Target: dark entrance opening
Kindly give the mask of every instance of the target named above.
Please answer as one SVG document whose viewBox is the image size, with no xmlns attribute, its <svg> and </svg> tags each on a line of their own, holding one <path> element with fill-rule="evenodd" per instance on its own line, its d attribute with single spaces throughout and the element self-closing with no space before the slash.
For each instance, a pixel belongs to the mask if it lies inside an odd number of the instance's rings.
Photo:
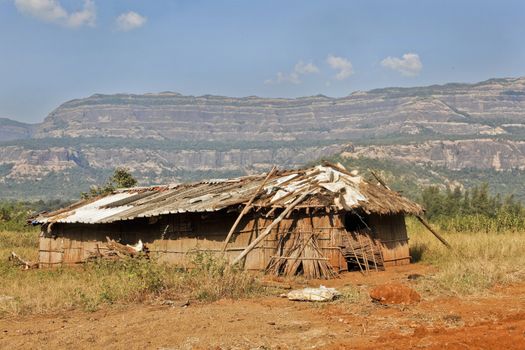
<svg viewBox="0 0 525 350">
<path fill-rule="evenodd" d="M 344 225 L 347 232 L 354 232 L 362 230 L 367 230 L 369 229 L 368 222 L 368 216 L 366 215 L 355 212 L 347 212 L 344 217 Z"/>
<path fill-rule="evenodd" d="M 348 271 L 355 270 L 368 273 L 371 270 L 375 270 L 384 269 L 384 264 L 380 248 L 373 236 L 369 223 L 368 215 L 360 212 L 347 212 L 344 216 L 344 226 L 347 233 L 343 235 L 342 246 L 342 251 L 347 263 Z"/>
</svg>

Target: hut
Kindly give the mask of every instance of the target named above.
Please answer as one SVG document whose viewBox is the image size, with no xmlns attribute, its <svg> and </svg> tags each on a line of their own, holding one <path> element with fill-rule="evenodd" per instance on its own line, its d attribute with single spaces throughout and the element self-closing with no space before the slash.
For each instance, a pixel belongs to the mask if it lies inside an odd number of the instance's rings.
<svg viewBox="0 0 525 350">
<path fill-rule="evenodd" d="M 187 266 L 192 252 L 205 251 L 223 255 L 229 262 L 241 264 L 245 269 L 263 271 L 274 274 L 303 274 L 309 277 L 330 277 L 340 272 L 354 269 L 367 270 L 382 269 L 388 266 L 410 263 L 407 232 L 404 219 L 407 214 L 420 214 L 422 210 L 420 206 L 383 186 L 366 181 L 355 172 L 349 172 L 340 164 L 324 163 L 307 169 L 279 171 L 273 170 L 267 174 L 172 185 L 121 189 L 107 195 L 80 201 L 70 206 L 51 213 L 42 213 L 33 219 L 33 223 L 41 226 L 39 261 L 41 267 L 81 263 L 108 250 L 108 241 L 128 245 L 143 244 L 148 247 L 150 255 L 161 261 Z"/>
</svg>

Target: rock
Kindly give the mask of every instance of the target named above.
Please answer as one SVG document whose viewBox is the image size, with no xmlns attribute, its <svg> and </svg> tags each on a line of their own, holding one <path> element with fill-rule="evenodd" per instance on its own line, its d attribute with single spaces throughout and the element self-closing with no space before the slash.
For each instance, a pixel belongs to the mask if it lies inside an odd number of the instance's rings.
<svg viewBox="0 0 525 350">
<path fill-rule="evenodd" d="M 425 276 L 422 275 L 420 274 L 409 274 L 407 277 L 408 280 L 417 280 Z"/>
<path fill-rule="evenodd" d="M 401 304 L 405 305 L 418 303 L 421 299 L 420 295 L 414 290 L 407 286 L 400 284 L 392 283 L 378 286 L 371 290 L 369 294 L 372 299 L 373 300 L 382 304 Z"/>
<path fill-rule="evenodd" d="M 445 315 L 443 318 L 444 321 L 448 323 L 455 324 L 462 322 L 462 318 L 460 315 L 452 314 L 448 314 L 450 315 Z"/>
</svg>

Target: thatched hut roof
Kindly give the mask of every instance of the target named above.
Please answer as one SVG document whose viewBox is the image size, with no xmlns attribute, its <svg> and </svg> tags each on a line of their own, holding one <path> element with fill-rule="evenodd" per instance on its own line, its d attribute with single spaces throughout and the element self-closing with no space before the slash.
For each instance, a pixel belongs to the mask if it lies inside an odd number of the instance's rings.
<svg viewBox="0 0 525 350">
<path fill-rule="evenodd" d="M 285 207 L 299 197 L 306 191 L 309 193 L 296 208 L 330 208 L 334 210 L 352 210 L 359 209 L 368 213 L 387 214 L 419 214 L 423 211 L 419 205 L 403 197 L 398 193 L 366 181 L 361 177 L 349 172 L 341 165 L 325 164 L 306 169 L 283 171 L 278 171 L 269 178 L 260 192 L 257 193 L 267 175 L 246 176 L 232 179 L 209 180 L 193 183 L 135 188 L 118 190 L 108 195 L 80 201 L 66 208 L 50 213 L 43 213 L 34 218 L 33 223 L 42 224 L 54 222 L 67 223 L 105 223 L 171 214 L 194 212 L 210 212 L 243 205 L 255 196 L 254 207 L 262 208 Z"/>
</svg>

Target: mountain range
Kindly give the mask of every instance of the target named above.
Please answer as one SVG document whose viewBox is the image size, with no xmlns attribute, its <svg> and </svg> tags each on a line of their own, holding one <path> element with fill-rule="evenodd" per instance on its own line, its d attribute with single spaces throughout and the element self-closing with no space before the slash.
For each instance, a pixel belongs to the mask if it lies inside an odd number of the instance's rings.
<svg viewBox="0 0 525 350">
<path fill-rule="evenodd" d="M 417 170 L 415 184 L 469 184 L 473 179 L 492 182 L 500 191 L 525 197 L 524 191 L 505 179 L 512 173 L 512 179 L 521 179 L 525 168 L 525 78 L 489 79 L 475 84 L 454 83 L 412 88 L 388 88 L 355 92 L 341 99 L 320 95 L 295 99 L 250 97 L 238 98 L 208 95 L 195 97 L 176 93 L 95 95 L 66 102 L 56 108 L 40 124 L 27 124 L 0 117 L 0 198 L 73 198 L 92 184 L 99 183 L 117 166 L 128 167 L 142 184 L 173 182 L 210 177 L 232 176 L 265 171 L 275 163 L 285 167 L 297 167 L 321 158 L 340 157 L 356 167 L 366 167 L 365 159 L 379 167 L 385 163 L 385 172 L 406 163 L 404 173 L 391 172 L 393 178 L 401 178 Z"/>
</svg>

